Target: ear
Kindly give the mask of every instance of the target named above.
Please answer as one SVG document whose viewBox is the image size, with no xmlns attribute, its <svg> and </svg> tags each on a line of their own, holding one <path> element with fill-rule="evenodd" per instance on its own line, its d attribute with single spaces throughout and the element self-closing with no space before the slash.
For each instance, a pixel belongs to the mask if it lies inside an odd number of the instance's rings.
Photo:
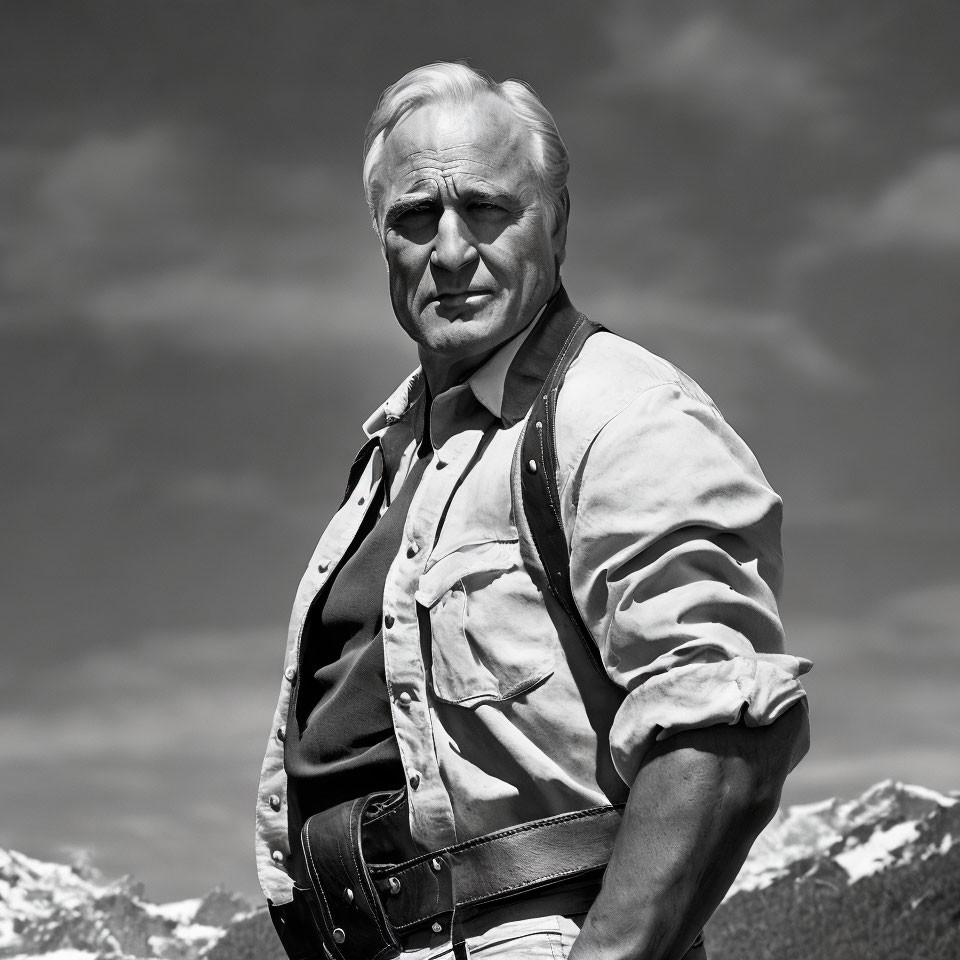
<svg viewBox="0 0 960 960">
<path fill-rule="evenodd" d="M 558 271 L 565 259 L 565 249 L 567 234 L 567 228 L 570 211 L 570 201 L 568 189 L 565 185 L 560 196 L 562 207 L 562 214 L 554 225 L 551 234 L 551 239 L 555 256 L 555 262 Z"/>
</svg>

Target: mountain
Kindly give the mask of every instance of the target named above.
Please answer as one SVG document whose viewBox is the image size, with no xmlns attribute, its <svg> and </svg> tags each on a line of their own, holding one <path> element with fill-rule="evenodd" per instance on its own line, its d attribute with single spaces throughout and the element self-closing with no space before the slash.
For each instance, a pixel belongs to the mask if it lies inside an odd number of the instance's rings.
<svg viewBox="0 0 960 960">
<path fill-rule="evenodd" d="M 250 903 L 238 895 L 217 888 L 204 897 L 159 905 L 145 901 L 142 886 L 127 877 L 108 883 L 95 871 L 84 863 L 71 866 L 40 861 L 17 852 L 0 850 L 0 958 L 45 956 L 49 960 L 119 960 L 161 957 L 171 960 L 195 960 L 206 955 L 232 929 L 243 925 L 254 912 Z"/>
<path fill-rule="evenodd" d="M 787 808 L 764 830 L 726 899 L 707 927 L 710 960 L 950 960 L 960 960 L 960 798 L 886 780 L 851 801 L 832 800 Z M 221 888 L 201 898 L 159 905 L 145 900 L 141 886 L 129 878 L 108 882 L 88 866 L 45 863 L 14 851 L 0 851 L 0 958 L 67 960 L 284 960 L 266 911 Z"/>
<path fill-rule="evenodd" d="M 923 788 L 885 780 L 849 803 L 833 800 L 790 808 L 778 815 L 761 836 L 729 893 L 708 924 L 707 937 L 711 960 L 740 960 L 744 957 L 783 960 L 960 960 L 960 799 Z"/>
</svg>

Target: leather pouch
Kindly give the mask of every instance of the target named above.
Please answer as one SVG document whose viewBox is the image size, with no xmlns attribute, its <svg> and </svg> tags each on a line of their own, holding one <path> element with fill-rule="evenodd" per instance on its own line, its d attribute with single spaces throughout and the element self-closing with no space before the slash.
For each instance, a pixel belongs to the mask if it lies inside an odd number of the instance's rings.
<svg viewBox="0 0 960 960">
<path fill-rule="evenodd" d="M 401 945 L 387 917 L 372 881 L 362 850 L 362 825 L 371 808 L 390 799 L 393 794 L 377 793 L 333 808 L 310 817 L 303 826 L 301 837 L 307 866 L 316 896 L 313 906 L 315 919 L 321 931 L 324 951 L 331 960 L 383 960 L 397 956 L 401 951 Z"/>
</svg>

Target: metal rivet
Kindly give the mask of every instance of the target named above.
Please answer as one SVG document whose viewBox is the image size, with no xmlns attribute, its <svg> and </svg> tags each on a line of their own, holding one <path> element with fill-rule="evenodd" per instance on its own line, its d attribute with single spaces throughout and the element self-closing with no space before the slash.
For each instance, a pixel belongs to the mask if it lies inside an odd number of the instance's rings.
<svg viewBox="0 0 960 960">
<path fill-rule="evenodd" d="M 384 618 L 384 626 L 389 629 L 394 625 L 395 620 L 392 614 L 387 614 Z"/>
<path fill-rule="evenodd" d="M 531 459 L 527 464 L 527 468 L 528 472 L 532 474 L 536 474 L 537 470 L 537 465 L 536 461 Z"/>
<path fill-rule="evenodd" d="M 352 905 L 355 899 L 353 891 L 349 888 L 345 888 L 343 894 L 343 898 L 348 905 Z"/>
<path fill-rule="evenodd" d="M 268 802 L 271 808 L 275 811 L 279 811 L 281 807 L 282 802 L 280 796 L 275 794 L 270 795 Z"/>
<path fill-rule="evenodd" d="M 432 869 L 437 872 L 441 871 L 442 864 L 440 858 L 433 858 L 430 862 Z"/>
<path fill-rule="evenodd" d="M 399 694 L 398 700 L 399 704 L 404 707 L 407 707 L 411 704 L 412 700 L 411 694 L 407 691 L 404 691 Z"/>
<path fill-rule="evenodd" d="M 410 777 L 409 782 L 412 789 L 417 789 L 420 784 L 421 780 L 421 776 L 418 772 L 414 772 Z"/>
<path fill-rule="evenodd" d="M 535 424 L 536 429 L 541 430 L 542 430 L 542 422 L 538 420 Z"/>
<path fill-rule="evenodd" d="M 347 936 L 342 928 L 336 927 L 332 932 L 332 937 L 336 944 L 343 944 Z"/>
<path fill-rule="evenodd" d="M 283 863 L 285 858 L 283 852 L 279 850 L 275 850 L 271 854 L 273 861 L 279 865 Z"/>
<path fill-rule="evenodd" d="M 442 932 L 442 925 L 438 922 L 434 922 L 431 927 L 432 931 L 438 934 Z"/>
<path fill-rule="evenodd" d="M 285 730 L 282 726 L 277 729 L 276 734 L 276 738 L 279 742 L 283 743 L 285 739 Z"/>
<path fill-rule="evenodd" d="M 329 567 L 329 563 L 325 561 L 319 563 L 317 568 L 320 573 L 325 573 Z"/>
<path fill-rule="evenodd" d="M 293 666 L 288 666 L 284 672 L 285 679 L 291 682 L 295 679 L 297 672 L 296 668 Z"/>
<path fill-rule="evenodd" d="M 401 883 L 397 877 L 388 877 L 388 884 L 390 895 L 398 895 L 401 889 Z"/>
</svg>

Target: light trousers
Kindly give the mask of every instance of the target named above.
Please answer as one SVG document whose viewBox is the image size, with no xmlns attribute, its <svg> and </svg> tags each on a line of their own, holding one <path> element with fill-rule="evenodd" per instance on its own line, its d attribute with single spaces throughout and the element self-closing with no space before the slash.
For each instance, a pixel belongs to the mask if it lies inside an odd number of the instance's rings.
<svg viewBox="0 0 960 960">
<path fill-rule="evenodd" d="M 565 960 L 580 930 L 579 924 L 566 916 L 545 916 L 506 921 L 480 934 L 466 938 L 467 953 L 478 960 Z M 435 934 L 435 942 L 403 952 L 397 960 L 453 960 L 454 949 L 449 937 L 443 934 Z"/>
<path fill-rule="evenodd" d="M 469 937 L 465 940 L 468 955 L 479 960 L 566 960 L 572 946 L 578 935 L 585 914 L 575 919 L 565 916 L 551 916 L 527 918 L 500 923 L 481 934 Z M 397 960 L 454 960 L 454 948 L 448 936 L 436 933 L 430 943 L 402 953 Z M 685 953 L 684 960 L 708 960 L 704 945 L 700 942 Z"/>
</svg>

